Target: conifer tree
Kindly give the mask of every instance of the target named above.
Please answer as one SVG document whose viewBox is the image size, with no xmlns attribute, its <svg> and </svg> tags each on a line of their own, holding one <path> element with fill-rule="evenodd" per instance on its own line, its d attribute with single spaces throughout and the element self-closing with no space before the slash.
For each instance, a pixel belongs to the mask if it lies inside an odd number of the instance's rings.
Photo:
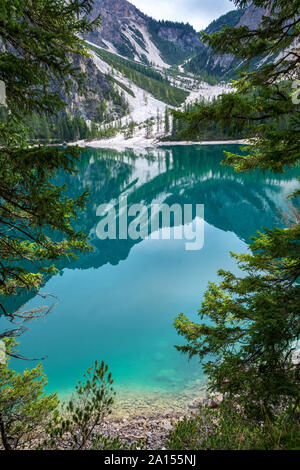
<svg viewBox="0 0 300 470">
<path fill-rule="evenodd" d="M 170 131 L 170 127 L 169 114 L 169 110 L 166 106 L 165 113 L 165 134 L 168 135 Z"/>
<path fill-rule="evenodd" d="M 35 112 L 41 116 L 54 114 L 65 107 L 60 94 L 53 91 L 53 82 L 68 94 L 73 87 L 80 93 L 85 93 L 84 75 L 72 61 L 73 54 L 87 55 L 82 36 L 99 24 L 99 17 L 91 22 L 90 16 L 93 6 L 93 0 L 56 0 L 18 1 L 17 5 L 9 0 L 2 0 L 0 11 L 0 41 L 3 46 L 0 53 L 0 79 L 5 83 L 7 111 L 5 120 L 0 123 L 0 296 L 0 313 L 13 323 L 12 330 L 0 332 L 0 338 L 15 335 L 25 330 L 22 322 L 36 316 L 32 311 L 26 314 L 7 311 L 2 298 L 8 295 L 18 295 L 24 290 L 37 292 L 46 273 L 56 274 L 55 262 L 65 256 L 73 256 L 77 253 L 88 249 L 87 236 L 73 229 L 72 221 L 84 206 L 87 196 L 86 192 L 76 200 L 68 198 L 65 192 L 66 188 L 55 185 L 52 180 L 59 171 L 74 174 L 81 151 L 77 148 L 31 147 L 22 124 L 24 116 Z M 59 125 L 62 138 L 66 133 L 62 121 Z M 48 233 L 61 234 L 55 238 Z"/>
<path fill-rule="evenodd" d="M 210 283 L 199 313 L 200 323 L 191 322 L 183 313 L 176 318 L 175 323 L 178 333 L 186 339 L 186 344 L 177 348 L 190 356 L 198 355 L 204 363 L 204 369 L 208 375 L 210 388 L 221 392 L 226 400 L 233 400 L 241 405 L 248 416 L 258 419 L 273 419 L 280 407 L 288 411 L 290 419 L 294 419 L 300 400 L 300 363 L 295 360 L 294 353 L 300 334 L 300 289 L 299 285 L 300 267 L 300 221 L 295 220 L 290 227 L 282 229 L 268 229 L 256 235 L 246 255 L 232 254 L 241 270 L 239 276 L 223 269 L 218 273 L 222 278 L 221 284 Z M 225 164 L 233 165 L 237 172 L 257 169 L 284 172 L 287 168 L 298 164 L 300 153 L 300 106 L 295 99 L 292 82 L 298 78 L 300 58 L 298 46 L 300 33 L 299 0 L 272 0 L 254 0 L 253 5 L 267 9 L 261 26 L 254 31 L 245 26 L 237 28 L 224 27 L 223 31 L 203 36 L 216 53 L 234 54 L 248 63 L 249 69 L 241 73 L 239 79 L 234 82 L 235 91 L 221 96 L 213 103 L 200 103 L 193 112 L 174 113 L 189 125 L 185 136 L 192 136 L 206 126 L 216 124 L 224 128 L 246 132 L 253 138 L 244 155 L 226 152 Z M 274 58 L 258 69 L 251 68 L 252 60 L 258 56 Z M 236 6 L 243 7 L 247 2 L 243 0 L 236 0 Z"/>
</svg>

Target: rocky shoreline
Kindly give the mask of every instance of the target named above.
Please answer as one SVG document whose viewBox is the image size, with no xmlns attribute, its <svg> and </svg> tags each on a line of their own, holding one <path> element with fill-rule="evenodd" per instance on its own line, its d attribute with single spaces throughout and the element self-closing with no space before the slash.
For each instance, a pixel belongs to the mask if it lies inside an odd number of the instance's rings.
<svg viewBox="0 0 300 470">
<path fill-rule="evenodd" d="M 206 379 L 202 377 L 195 380 L 194 379 L 186 383 L 184 388 L 174 378 L 172 383 L 173 387 L 160 387 L 152 388 L 131 386 L 116 386 L 114 401 L 112 412 L 102 423 L 97 426 L 96 433 L 108 438 L 119 439 L 128 449 L 132 444 L 135 445 L 141 440 L 145 443 L 142 449 L 151 450 L 165 450 L 170 433 L 178 421 L 190 416 L 198 411 L 201 405 L 210 404 L 212 394 L 208 395 Z M 64 402 L 69 398 L 71 391 L 64 396 Z"/>
<path fill-rule="evenodd" d="M 139 414 L 129 413 L 121 414 L 121 410 L 115 412 L 103 422 L 96 431 L 106 437 L 119 438 L 123 444 L 129 446 L 136 443 L 140 440 L 144 441 L 145 445 L 144 449 L 149 450 L 165 450 L 170 432 L 175 426 L 177 422 L 196 413 L 201 405 L 209 404 L 211 400 L 206 394 L 196 398 L 191 402 L 187 403 L 185 407 L 178 407 L 177 411 L 173 408 L 167 412 L 157 412 L 153 407 L 145 408 L 144 412 Z"/>
<path fill-rule="evenodd" d="M 115 387 L 116 395 L 114 399 L 114 403 L 112 416 L 115 418 L 123 418 L 128 419 L 135 416 L 139 416 L 150 417 L 156 415 L 162 416 L 166 413 L 171 414 L 184 414 L 190 410 L 193 402 L 205 399 L 207 395 L 207 387 L 204 379 L 197 379 L 186 384 L 184 388 L 175 386 L 171 389 L 160 387 L 152 388 L 148 389 L 144 388 L 131 388 Z"/>
<path fill-rule="evenodd" d="M 133 415 L 125 417 L 115 417 L 107 418 L 97 431 L 106 437 L 119 438 L 123 444 L 130 445 L 135 444 L 140 440 L 145 442 L 144 450 L 166 450 L 167 441 L 170 433 L 178 421 L 190 416 L 198 410 L 200 406 L 206 403 L 207 398 L 201 398 L 195 400 L 188 405 L 186 411 L 170 412 L 159 414 L 139 415 L 135 416 Z"/>
<path fill-rule="evenodd" d="M 139 416 L 133 416 L 126 418 L 109 418 L 101 425 L 97 431 L 106 437 L 119 438 L 123 444 L 130 446 L 131 444 L 135 444 L 140 440 L 144 441 L 145 445 L 144 449 L 151 450 L 165 450 L 169 434 L 176 422 L 184 417 L 185 413 L 165 413 L 161 415 Z"/>
</svg>

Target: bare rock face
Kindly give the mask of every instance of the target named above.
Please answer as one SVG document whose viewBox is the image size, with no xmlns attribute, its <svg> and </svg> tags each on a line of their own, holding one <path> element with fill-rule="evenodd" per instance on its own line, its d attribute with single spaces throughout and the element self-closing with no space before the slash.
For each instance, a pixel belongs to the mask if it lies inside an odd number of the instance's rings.
<svg viewBox="0 0 300 470">
<path fill-rule="evenodd" d="M 254 5 L 250 5 L 244 12 L 236 26 L 236 27 L 247 26 L 250 30 L 254 30 L 258 28 L 261 23 L 264 16 L 268 15 L 268 11 L 263 8 L 259 8 Z M 215 67 L 218 67 L 225 72 L 231 69 L 232 70 L 239 65 L 235 57 L 230 55 L 225 55 L 223 56 L 216 56 L 214 64 Z"/>
<path fill-rule="evenodd" d="M 250 30 L 252 30 L 256 29 L 261 22 L 264 15 L 268 13 L 266 9 L 262 8 L 259 8 L 254 5 L 250 5 L 245 11 L 244 13 L 237 24 L 236 27 L 244 26 L 248 26 Z"/>
<path fill-rule="evenodd" d="M 123 30 L 126 30 L 126 26 L 133 25 L 139 29 L 146 26 L 147 23 L 146 16 L 133 5 L 126 0 L 96 0 L 94 4 L 94 9 L 92 14 L 92 18 L 96 17 L 100 14 L 102 19 L 101 26 L 96 30 L 88 35 L 87 34 L 87 39 L 99 46 L 106 47 L 105 41 L 108 41 L 115 46 L 121 45 L 124 41 Z"/>
<path fill-rule="evenodd" d="M 194 57 L 186 67 L 186 70 L 196 73 L 206 72 L 210 75 L 214 75 L 223 78 L 230 76 L 234 71 L 242 65 L 242 62 L 238 60 L 232 55 L 228 54 L 221 55 L 215 54 L 208 46 L 203 46 L 197 57 Z M 229 23 L 230 26 L 235 27 L 247 26 L 251 30 L 257 29 L 261 23 L 264 16 L 269 16 L 269 11 L 264 8 L 259 8 L 252 4 L 242 11 L 240 10 L 241 14 L 236 23 L 234 24 Z M 254 64 L 253 67 L 258 67 L 260 63 Z M 211 24 L 207 29 L 209 33 L 211 29 Z M 218 29 L 221 29 L 222 25 L 220 24 Z M 226 19 L 224 14 L 224 20 Z"/>
<path fill-rule="evenodd" d="M 231 72 L 241 64 L 231 55 L 218 56 L 210 49 L 202 43 L 200 34 L 195 31 L 193 27 L 187 24 L 168 21 L 157 21 L 147 16 L 127 0 L 95 0 L 92 16 L 94 18 L 100 14 L 102 18 L 102 25 L 95 31 L 87 35 L 87 39 L 97 45 L 131 59 L 145 62 L 145 57 L 151 62 L 151 53 L 149 53 L 149 40 L 154 45 L 164 62 L 171 64 L 179 64 L 187 60 L 186 70 L 199 74 L 203 72 L 222 77 Z M 259 8 L 252 4 L 243 10 L 239 10 L 240 14 L 234 11 L 214 22 L 207 28 L 208 32 L 217 25 L 217 29 L 221 28 L 223 24 L 221 20 L 228 21 L 230 26 L 247 26 L 251 29 L 256 29 L 261 22 L 263 16 L 268 14 L 267 9 Z M 196 53 L 195 57 L 188 61 Z"/>
<path fill-rule="evenodd" d="M 90 58 L 76 55 L 73 60 L 74 64 L 86 75 L 87 85 L 87 89 L 92 91 L 88 91 L 87 95 L 83 96 L 74 89 L 69 96 L 62 96 L 67 104 L 67 111 L 69 111 L 71 115 L 78 114 L 85 119 L 93 120 L 96 116 L 96 105 L 105 99 L 105 97 L 110 91 L 109 85 L 103 76 Z"/>
<path fill-rule="evenodd" d="M 200 34 L 197 33 L 192 26 L 180 23 L 166 22 L 155 22 L 158 36 L 181 47 L 184 50 L 188 50 L 193 51 L 202 45 Z"/>
<path fill-rule="evenodd" d="M 117 119 L 124 114 L 124 112 L 118 103 L 117 105 L 111 97 L 112 93 L 112 84 L 107 79 L 99 70 L 91 58 L 84 56 L 74 55 L 73 63 L 77 67 L 86 75 L 86 86 L 87 92 L 83 95 L 77 92 L 75 86 L 68 96 L 61 92 L 61 96 L 67 105 L 66 112 L 70 113 L 73 117 L 76 114 L 87 120 L 98 122 L 99 106 L 105 101 L 109 108 L 112 119 Z"/>
<path fill-rule="evenodd" d="M 192 26 L 166 21 L 160 22 L 153 19 L 144 14 L 127 0 L 96 0 L 94 6 L 92 18 L 94 18 L 100 14 L 102 19 L 102 24 L 97 30 L 87 35 L 86 39 L 101 47 L 108 48 L 112 47 L 120 54 L 133 59 L 134 58 L 139 60 L 143 49 L 147 49 L 147 43 L 149 39 L 153 41 L 157 48 L 163 47 L 160 43 L 160 39 L 169 42 L 171 48 L 173 43 L 184 51 L 188 50 L 193 51 L 201 45 L 200 36 Z"/>
<path fill-rule="evenodd" d="M 127 0 L 95 0 L 91 20 L 101 15 L 102 23 L 95 31 L 86 35 L 87 40 L 112 52 L 136 61 L 158 65 L 173 64 L 181 64 L 187 60 L 186 70 L 200 75 L 203 71 L 224 78 L 240 65 L 232 55 L 217 55 L 202 43 L 200 34 L 195 31 L 193 27 L 187 24 L 168 21 L 157 21 L 147 16 Z M 89 120 L 97 120 L 98 108 L 104 100 L 107 102 L 111 117 L 117 119 L 123 114 L 127 103 L 120 104 L 120 99 L 114 99 L 113 84 L 108 78 L 100 72 L 93 61 L 86 57 L 74 57 L 74 64 L 80 68 L 86 75 L 88 88 L 94 90 L 86 96 L 81 96 L 74 90 L 70 97 L 63 96 L 67 104 L 67 109 L 72 115 L 76 113 Z M 261 22 L 263 15 L 268 14 L 266 10 L 251 5 L 238 14 L 231 12 L 236 22 L 233 26 L 247 26 L 251 29 L 255 29 Z M 222 17 L 215 22 L 220 30 Z M 195 70 L 189 68 L 194 62 L 196 65 Z M 189 62 L 190 58 L 197 53 L 195 57 Z"/>
</svg>

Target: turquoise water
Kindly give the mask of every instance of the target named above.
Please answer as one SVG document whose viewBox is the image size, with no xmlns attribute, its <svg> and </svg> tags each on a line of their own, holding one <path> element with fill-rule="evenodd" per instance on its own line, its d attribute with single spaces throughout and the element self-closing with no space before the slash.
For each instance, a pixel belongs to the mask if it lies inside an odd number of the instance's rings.
<svg viewBox="0 0 300 470">
<path fill-rule="evenodd" d="M 49 380 L 48 391 L 59 391 L 61 397 L 68 395 L 84 372 L 96 360 L 103 360 L 109 365 L 119 393 L 132 394 L 132 401 L 146 400 L 151 407 L 151 396 L 159 397 L 162 407 L 168 408 L 172 398 L 182 403 L 196 394 L 203 380 L 201 368 L 197 360 L 189 361 L 175 350 L 174 345 L 181 343 L 172 325 L 175 316 L 182 311 L 195 321 L 208 281 L 217 281 L 216 270 L 223 268 L 237 271 L 228 251 L 244 252 L 250 236 L 263 227 L 283 226 L 293 221 L 296 208 L 285 198 L 298 184 L 294 170 L 278 176 L 258 173 L 236 174 L 231 168 L 220 166 L 224 146 L 202 147 L 192 146 L 187 147 L 171 147 L 155 150 L 117 152 L 106 150 L 89 150 L 84 153 L 76 176 L 59 175 L 58 182 L 68 184 L 70 195 L 75 196 L 89 187 L 90 199 L 87 209 L 76 222 L 77 227 L 90 234 L 95 250 L 71 263 L 64 261 L 60 263 L 60 274 L 47 280 L 40 293 L 56 295 L 57 301 L 50 297 L 43 301 L 39 297 L 14 300 L 14 308 L 30 309 L 38 306 L 56 304 L 48 317 L 30 323 L 30 329 L 21 338 L 21 354 L 31 357 L 45 357 L 44 368 Z M 96 214 L 97 207 L 105 202 L 115 202 L 125 190 L 130 204 L 141 202 L 148 205 L 157 200 L 170 204 L 205 204 L 205 242 L 202 251 L 185 251 L 185 240 L 112 240 L 101 241 L 96 237 L 95 229 L 99 219 Z M 14 361 L 14 367 L 20 370 L 24 367 L 24 362 Z M 238 150 L 231 146 L 227 150 Z"/>
</svg>

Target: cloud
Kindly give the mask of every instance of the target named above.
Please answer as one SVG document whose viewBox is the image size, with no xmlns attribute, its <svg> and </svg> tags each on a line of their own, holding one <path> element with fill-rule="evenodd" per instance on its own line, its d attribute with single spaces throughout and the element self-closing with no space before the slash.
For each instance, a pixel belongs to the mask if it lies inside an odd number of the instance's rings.
<svg viewBox="0 0 300 470">
<path fill-rule="evenodd" d="M 128 0 L 132 3 L 144 13 L 157 19 L 162 19 L 183 22 L 188 22 L 194 26 L 196 30 L 200 31 L 206 27 L 210 22 L 229 11 L 235 9 L 234 1 L 226 0 Z"/>
</svg>

